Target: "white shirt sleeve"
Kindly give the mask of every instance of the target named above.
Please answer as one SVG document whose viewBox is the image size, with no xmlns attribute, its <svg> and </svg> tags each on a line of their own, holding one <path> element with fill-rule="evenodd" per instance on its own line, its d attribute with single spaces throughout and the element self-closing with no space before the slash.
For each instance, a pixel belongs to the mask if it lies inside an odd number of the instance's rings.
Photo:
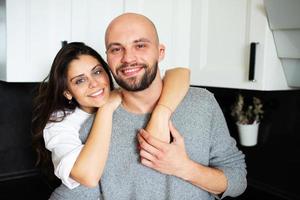
<svg viewBox="0 0 300 200">
<path fill-rule="evenodd" d="M 83 145 L 79 137 L 79 131 L 71 125 L 67 123 L 61 122 L 56 123 L 52 123 L 47 125 L 45 129 L 43 134 L 46 148 L 52 152 L 52 159 L 54 166 L 54 172 L 56 176 L 62 180 L 63 184 L 65 184 L 68 188 L 72 189 L 80 185 L 80 184 L 69 176 L 76 160 L 80 152 L 83 147 Z"/>
</svg>

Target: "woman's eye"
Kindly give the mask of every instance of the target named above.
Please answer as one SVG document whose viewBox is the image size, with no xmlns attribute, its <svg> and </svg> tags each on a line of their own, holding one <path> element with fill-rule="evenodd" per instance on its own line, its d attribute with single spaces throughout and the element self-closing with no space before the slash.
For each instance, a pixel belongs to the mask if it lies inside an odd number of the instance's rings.
<svg viewBox="0 0 300 200">
<path fill-rule="evenodd" d="M 78 78 L 75 82 L 76 85 L 79 85 L 85 82 L 85 79 L 83 78 L 79 79 Z"/>
<path fill-rule="evenodd" d="M 99 75 L 102 73 L 102 69 L 99 69 L 95 71 L 94 74 Z"/>
</svg>

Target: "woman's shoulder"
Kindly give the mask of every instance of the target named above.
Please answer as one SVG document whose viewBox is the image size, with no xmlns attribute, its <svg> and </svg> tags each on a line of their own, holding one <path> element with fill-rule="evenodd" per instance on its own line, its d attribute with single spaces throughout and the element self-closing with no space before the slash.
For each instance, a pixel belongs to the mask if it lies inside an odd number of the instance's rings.
<svg viewBox="0 0 300 200">
<path fill-rule="evenodd" d="M 65 125 L 75 124 L 79 125 L 83 123 L 83 121 L 84 121 L 92 115 L 90 114 L 85 112 L 79 108 L 75 108 L 74 110 L 58 111 L 52 113 L 49 121 L 47 124 L 46 128 L 49 127 L 51 127 L 55 125 L 60 125 L 67 124 Z"/>
<path fill-rule="evenodd" d="M 58 122 L 62 121 L 67 118 L 67 117 L 72 116 L 75 111 L 76 110 L 57 110 L 59 111 L 54 111 L 50 116 L 49 122 L 51 123 L 52 122 Z"/>
</svg>

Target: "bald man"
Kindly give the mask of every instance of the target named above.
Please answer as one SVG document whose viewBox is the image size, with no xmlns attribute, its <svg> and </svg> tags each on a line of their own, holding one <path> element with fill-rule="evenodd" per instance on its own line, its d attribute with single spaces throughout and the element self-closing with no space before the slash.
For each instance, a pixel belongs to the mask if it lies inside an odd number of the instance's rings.
<svg viewBox="0 0 300 200">
<path fill-rule="evenodd" d="M 122 89 L 123 97 L 122 105 L 114 112 L 112 136 L 109 155 L 100 183 L 101 194 L 97 193 L 96 188 L 88 189 L 81 185 L 71 191 L 77 199 L 82 199 L 89 195 L 89 199 L 95 198 L 111 200 L 129 199 L 182 200 L 202 199 L 207 200 L 229 196 L 235 197 L 243 193 L 247 185 L 244 155 L 237 149 L 235 140 L 230 135 L 222 113 L 213 95 L 203 88 L 191 88 L 181 104 L 173 114 L 169 126 L 172 142 L 162 142 L 143 130 L 161 94 L 163 82 L 158 67 L 158 63 L 163 60 L 165 53 L 165 47 L 160 42 L 154 24 L 145 16 L 133 13 L 126 13 L 117 17 L 109 24 L 105 36 L 105 41 L 108 64 L 115 79 Z M 81 134 L 87 135 L 92 122 L 90 118 Z M 66 189 L 58 188 L 63 192 L 68 193 Z"/>
</svg>

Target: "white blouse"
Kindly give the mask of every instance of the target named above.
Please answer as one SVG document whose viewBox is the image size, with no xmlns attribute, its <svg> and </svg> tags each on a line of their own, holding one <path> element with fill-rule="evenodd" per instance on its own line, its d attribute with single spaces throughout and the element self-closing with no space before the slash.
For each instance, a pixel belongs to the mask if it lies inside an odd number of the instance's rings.
<svg viewBox="0 0 300 200">
<path fill-rule="evenodd" d="M 81 184 L 70 177 L 70 173 L 77 158 L 80 152 L 83 147 L 83 145 L 79 137 L 79 132 L 81 127 L 84 123 L 91 115 L 91 114 L 85 112 L 79 108 L 76 108 L 74 112 L 66 116 L 62 122 L 56 122 L 48 123 L 44 129 L 43 134 L 45 145 L 48 150 L 52 152 L 52 161 L 54 165 L 54 172 L 57 177 L 61 179 L 62 183 L 66 185 L 68 188 L 73 189 Z M 56 116 L 63 113 L 54 113 Z"/>
</svg>

